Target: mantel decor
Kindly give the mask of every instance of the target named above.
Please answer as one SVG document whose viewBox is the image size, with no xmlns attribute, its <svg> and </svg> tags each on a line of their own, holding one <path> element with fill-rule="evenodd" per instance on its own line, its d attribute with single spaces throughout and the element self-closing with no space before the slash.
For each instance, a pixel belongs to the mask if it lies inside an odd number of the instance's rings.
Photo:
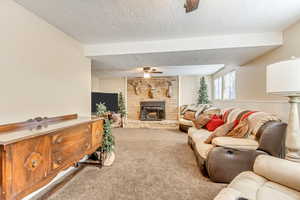
<svg viewBox="0 0 300 200">
<path fill-rule="evenodd" d="M 300 133 L 299 118 L 298 105 L 300 102 L 300 59 L 294 59 L 290 60 L 277 63 L 267 66 L 267 92 L 273 94 L 289 97 L 290 108 L 288 125 L 287 129 L 286 142 L 287 152 L 286 159 L 293 161 L 300 162 Z"/>
</svg>

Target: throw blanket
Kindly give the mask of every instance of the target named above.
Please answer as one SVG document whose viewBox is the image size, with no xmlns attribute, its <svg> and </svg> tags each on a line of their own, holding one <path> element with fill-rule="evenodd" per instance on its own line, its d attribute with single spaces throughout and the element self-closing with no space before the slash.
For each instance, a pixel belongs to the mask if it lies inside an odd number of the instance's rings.
<svg viewBox="0 0 300 200">
<path fill-rule="evenodd" d="M 252 114 L 248 117 L 249 129 L 249 133 L 255 136 L 261 127 L 262 126 L 267 122 L 270 121 L 280 121 L 276 116 L 268 113 L 262 112 L 256 112 Z"/>
</svg>

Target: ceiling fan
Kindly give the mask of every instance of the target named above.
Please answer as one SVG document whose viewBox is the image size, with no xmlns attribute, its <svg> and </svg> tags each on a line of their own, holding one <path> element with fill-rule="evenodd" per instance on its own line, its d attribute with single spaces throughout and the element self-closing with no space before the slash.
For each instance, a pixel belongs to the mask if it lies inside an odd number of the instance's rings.
<svg viewBox="0 0 300 200">
<path fill-rule="evenodd" d="M 151 74 L 161 74 L 164 72 L 159 71 L 155 68 L 149 67 L 143 67 L 144 77 L 145 78 L 151 78 Z"/>
<path fill-rule="evenodd" d="M 186 0 L 186 2 L 184 6 L 185 10 L 186 8 L 186 13 L 192 12 L 193 11 L 197 9 L 199 4 L 199 1 L 201 0 Z"/>
</svg>

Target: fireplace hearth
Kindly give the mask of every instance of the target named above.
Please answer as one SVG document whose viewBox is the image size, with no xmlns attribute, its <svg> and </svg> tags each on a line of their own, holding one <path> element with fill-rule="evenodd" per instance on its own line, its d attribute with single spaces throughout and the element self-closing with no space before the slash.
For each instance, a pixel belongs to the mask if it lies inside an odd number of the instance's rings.
<svg viewBox="0 0 300 200">
<path fill-rule="evenodd" d="M 140 102 L 140 120 L 143 121 L 160 121 L 165 119 L 165 102 L 163 101 L 142 101 L 144 102 Z"/>
</svg>

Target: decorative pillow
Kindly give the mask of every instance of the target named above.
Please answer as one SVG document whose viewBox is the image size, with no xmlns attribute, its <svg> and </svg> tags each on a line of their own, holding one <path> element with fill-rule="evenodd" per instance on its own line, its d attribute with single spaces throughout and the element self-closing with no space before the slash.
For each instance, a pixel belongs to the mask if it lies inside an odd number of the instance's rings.
<svg viewBox="0 0 300 200">
<path fill-rule="evenodd" d="M 228 132 L 230 132 L 234 127 L 234 122 L 226 124 L 224 124 L 216 129 L 205 141 L 206 144 L 211 144 L 212 140 L 217 137 L 219 137 L 226 136 Z"/>
<path fill-rule="evenodd" d="M 207 109 L 202 113 L 205 114 L 216 115 L 220 115 L 221 111 L 219 108 L 215 107 L 211 107 Z"/>
<path fill-rule="evenodd" d="M 219 127 L 220 126 L 224 124 L 224 122 L 219 116 L 215 115 L 214 114 L 212 118 L 206 125 L 206 127 L 208 131 L 213 131 Z"/>
<path fill-rule="evenodd" d="M 195 120 L 195 111 L 186 111 L 183 117 L 184 119 L 189 120 Z"/>
<path fill-rule="evenodd" d="M 193 119 L 194 126 L 198 129 L 200 129 L 206 125 L 211 119 L 211 115 L 209 115 L 201 114 L 198 119 L 194 120 Z"/>
<path fill-rule="evenodd" d="M 229 132 L 226 136 L 237 138 L 242 138 L 246 137 L 248 132 L 249 128 L 248 120 L 246 119 L 242 121 L 233 129 L 233 130 Z"/>
</svg>

